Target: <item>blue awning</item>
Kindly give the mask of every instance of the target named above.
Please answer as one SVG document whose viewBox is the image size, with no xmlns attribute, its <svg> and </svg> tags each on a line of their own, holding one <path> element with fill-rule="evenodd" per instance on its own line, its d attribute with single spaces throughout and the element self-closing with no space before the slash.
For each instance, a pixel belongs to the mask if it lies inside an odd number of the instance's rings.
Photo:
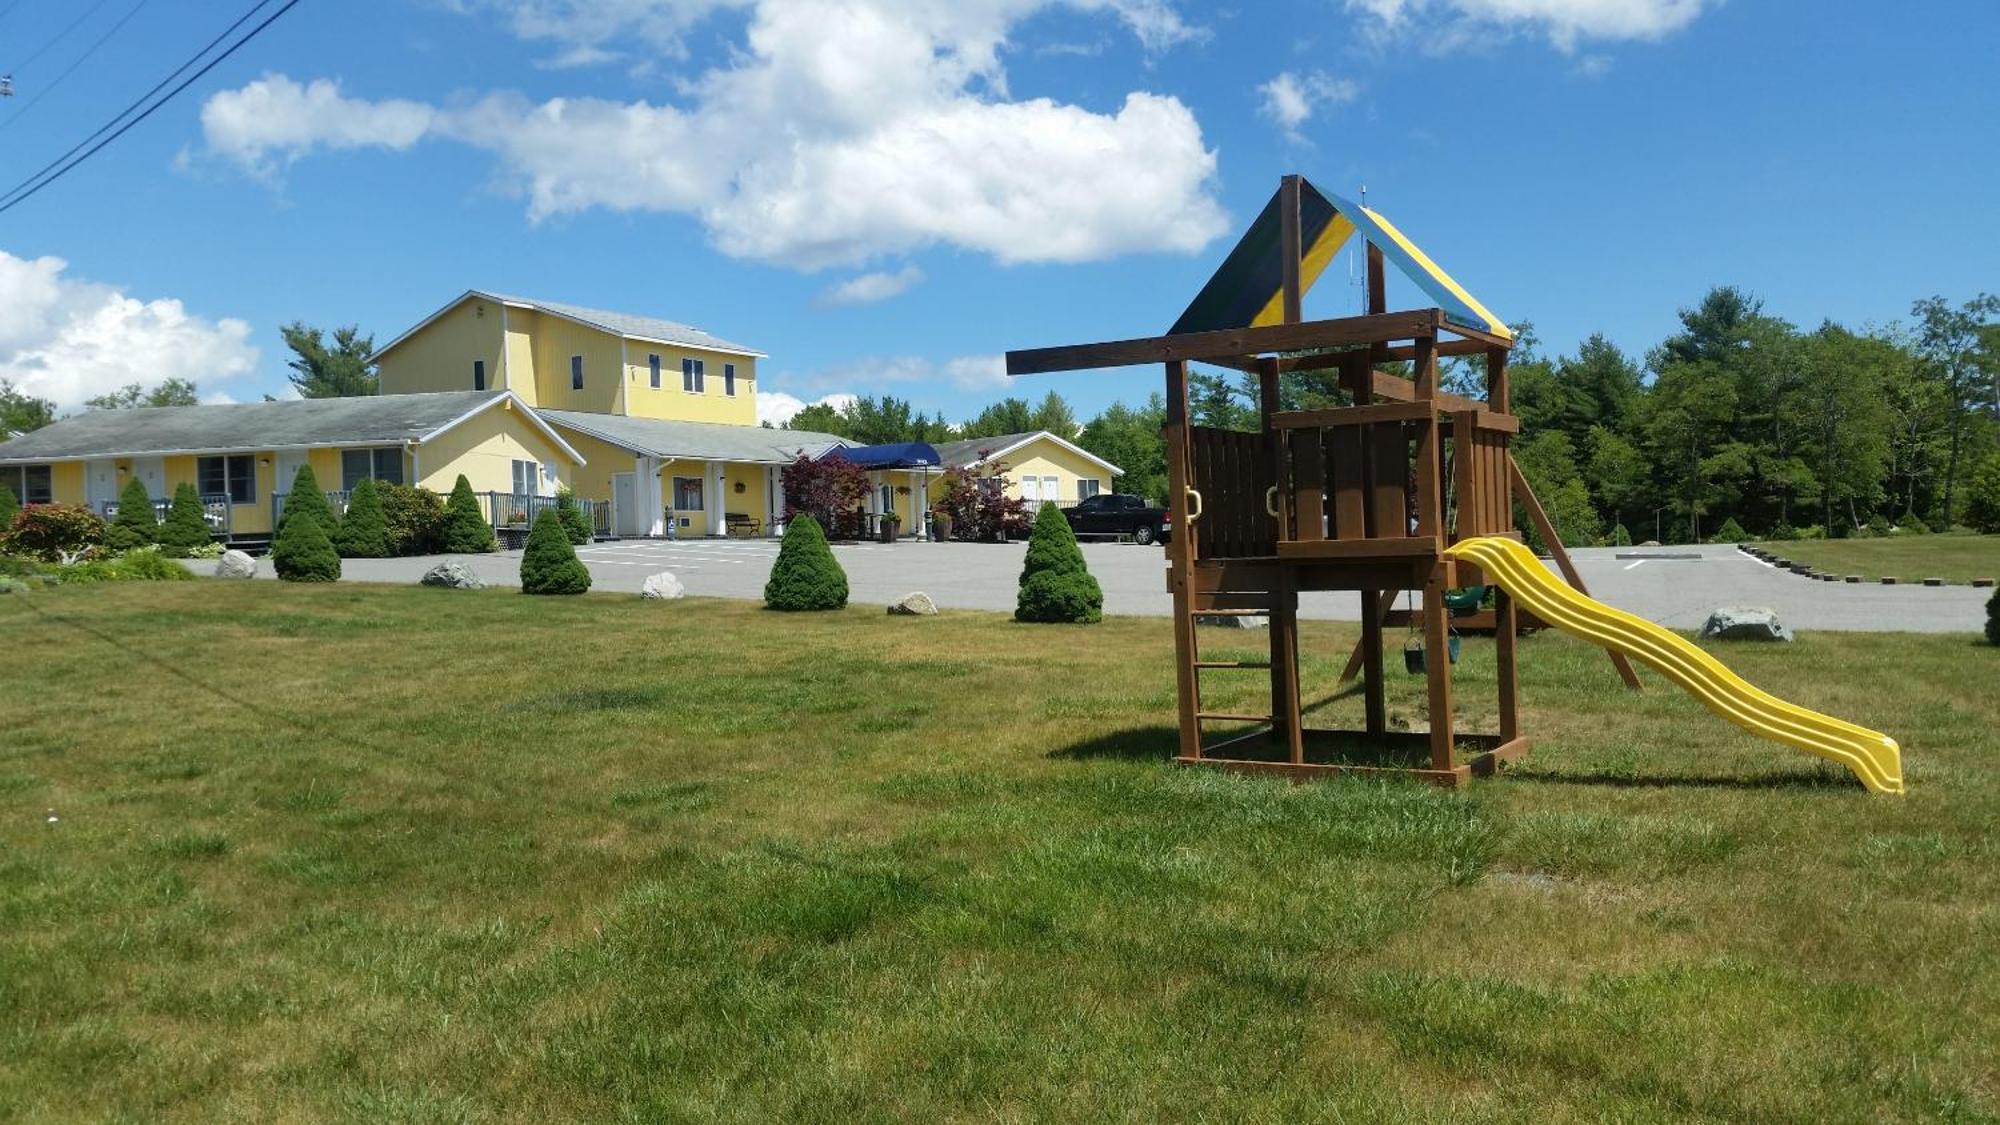
<svg viewBox="0 0 2000 1125">
<path fill-rule="evenodd" d="M 860 467 L 870 469 L 915 468 L 937 466 L 941 465 L 941 457 L 933 446 L 922 441 L 853 447 L 836 447 L 827 451 L 822 457 L 838 457 Z"/>
</svg>

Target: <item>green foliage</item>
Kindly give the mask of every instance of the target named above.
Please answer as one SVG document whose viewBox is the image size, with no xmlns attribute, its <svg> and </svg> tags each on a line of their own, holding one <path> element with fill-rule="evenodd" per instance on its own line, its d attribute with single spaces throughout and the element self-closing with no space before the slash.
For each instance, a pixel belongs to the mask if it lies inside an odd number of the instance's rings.
<svg viewBox="0 0 2000 1125">
<path fill-rule="evenodd" d="M 373 478 L 363 478 L 351 491 L 346 512 L 333 539 L 336 549 L 342 558 L 381 558 L 390 556 L 391 546 L 385 513 L 378 484 Z"/>
<path fill-rule="evenodd" d="M 1969 487 L 1965 512 L 1968 525 L 1978 532 L 1989 534 L 2000 533 L 2000 452 L 1986 458 L 1974 474 Z"/>
<path fill-rule="evenodd" d="M 492 528 L 467 478 L 460 474 L 446 503 L 439 537 L 441 549 L 448 553 L 488 553 L 498 549 Z"/>
<path fill-rule="evenodd" d="M 1044 505 L 1036 519 L 1024 561 L 1015 615 L 1017 621 L 1047 623 L 1094 623 L 1102 620 L 1102 593 L 1096 579 L 1090 574 L 1073 532 L 1058 506 Z"/>
<path fill-rule="evenodd" d="M 34 505 L 20 510 L 10 527 L 0 534 L 0 554 L 20 555 L 48 562 L 72 561 L 104 543 L 108 527 L 98 515 L 79 505 Z"/>
<path fill-rule="evenodd" d="M 1611 544 L 1618 547 L 1631 546 L 1633 541 L 1629 532 L 1623 523 L 1614 524 L 1611 536 Z"/>
<path fill-rule="evenodd" d="M 0 485 L 0 535 L 4 535 L 11 526 L 20 509 L 20 505 L 12 488 L 5 485 Z"/>
<path fill-rule="evenodd" d="M 55 420 L 56 410 L 54 402 L 19 391 L 11 381 L 0 379 L 0 432 L 22 434 L 47 426 Z"/>
<path fill-rule="evenodd" d="M 1886 516 L 1880 513 L 1876 513 L 1865 523 L 1865 534 L 1870 537 L 1886 537 L 1892 533 L 1892 525 Z"/>
<path fill-rule="evenodd" d="M 1995 645 L 2000 645 L 2000 588 L 1996 588 L 1994 593 L 1986 604 L 1987 618 L 1984 631 L 1988 642 Z"/>
<path fill-rule="evenodd" d="M 117 512 L 105 536 L 105 544 L 113 550 L 126 551 L 157 543 L 159 524 L 155 517 L 152 499 L 143 481 L 135 475 L 121 491 Z"/>
<path fill-rule="evenodd" d="M 326 342 L 322 330 L 295 321 L 281 327 L 281 334 L 294 355 L 287 365 L 291 370 L 290 380 L 303 398 L 364 397 L 378 393 L 378 374 L 368 358 L 374 353 L 373 337 L 361 335 L 358 325 L 335 328 L 331 346 Z"/>
<path fill-rule="evenodd" d="M 578 560 L 561 516 L 554 509 L 544 508 L 537 516 L 524 547 L 520 570 L 523 593 L 538 595 L 571 595 L 585 593 L 591 587 L 591 577 L 587 568 Z"/>
<path fill-rule="evenodd" d="M 170 378 L 149 390 L 138 383 L 128 384 L 119 390 L 87 400 L 85 404 L 88 410 L 108 410 L 197 405 L 199 401 L 198 389 L 193 381 L 181 378 Z"/>
<path fill-rule="evenodd" d="M 593 532 L 591 517 L 578 502 L 573 492 L 566 486 L 559 486 L 556 496 L 556 510 L 572 545 L 586 545 L 592 541 Z"/>
<path fill-rule="evenodd" d="M 275 539 L 270 557 L 280 580 L 297 582 L 330 582 L 338 580 L 341 574 L 340 558 L 319 519 L 307 507 L 292 513 L 289 501 L 288 510 Z M 319 496 L 323 504 L 325 498 L 314 485 L 308 494 Z M 300 477 L 305 479 L 310 469 L 301 469 Z"/>
<path fill-rule="evenodd" d="M 158 531 L 158 540 L 163 553 L 171 557 L 184 558 L 214 542 L 198 492 L 193 483 L 183 482 L 177 486 L 168 512 Z"/>
<path fill-rule="evenodd" d="M 383 507 L 389 554 L 393 556 L 411 556 L 439 553 L 445 519 L 444 499 L 432 491 L 399 484 L 378 482 L 377 490 Z"/>
<path fill-rule="evenodd" d="M 1741 543 L 1750 541 L 1753 537 L 1746 532 L 1733 516 L 1726 519 L 1723 525 L 1711 537 L 1711 541 L 1721 543 Z"/>
<path fill-rule="evenodd" d="M 801 513 L 790 519 L 764 591 L 766 605 L 771 609 L 785 611 L 812 611 L 840 609 L 848 603 L 848 585 L 846 575 L 834 557 L 819 523 L 810 513 Z"/>
<path fill-rule="evenodd" d="M 318 525 L 322 536 L 330 542 L 337 533 L 338 521 L 324 492 L 318 484 L 310 464 L 305 464 L 299 468 L 284 499 L 280 517 L 279 532 L 296 518 L 309 518 Z"/>
<path fill-rule="evenodd" d="M 1931 529 L 1914 511 L 1906 513 L 1898 519 L 1895 532 L 1904 535 L 1920 535 L 1929 534 Z"/>
<path fill-rule="evenodd" d="M 97 559 L 52 567 L 45 572 L 61 584 L 84 584 L 129 581 L 190 581 L 195 577 L 188 569 L 173 561 L 155 547 L 142 547 L 110 559 Z"/>
<path fill-rule="evenodd" d="M 1124 469 L 1126 474 L 1116 482 L 1118 491 L 1143 497 L 1153 503 L 1164 503 L 1167 490 L 1165 450 L 1160 431 L 1164 423 L 1164 403 L 1156 392 L 1141 409 L 1134 410 L 1120 402 L 1114 403 L 1086 424 L 1078 440 L 1082 448 Z"/>
</svg>

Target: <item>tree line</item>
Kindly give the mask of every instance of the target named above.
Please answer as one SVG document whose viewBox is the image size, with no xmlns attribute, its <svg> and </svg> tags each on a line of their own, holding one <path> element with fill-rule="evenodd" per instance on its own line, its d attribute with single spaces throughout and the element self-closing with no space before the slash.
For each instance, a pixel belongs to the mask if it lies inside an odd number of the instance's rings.
<svg viewBox="0 0 2000 1125">
<path fill-rule="evenodd" d="M 1855 330 L 1828 320 L 1808 330 L 1766 313 L 1756 296 L 1724 285 L 1679 313 L 1680 329 L 1638 357 L 1598 333 L 1566 355 L 1545 354 L 1529 324 L 1520 324 L 1509 364 L 1513 407 L 1523 426 L 1514 454 L 1566 541 L 1576 544 L 1650 538 L 1681 542 L 1739 534 L 1784 537 L 1967 526 L 2000 533 L 2000 297 L 1982 294 L 1957 305 L 1937 296 L 1914 302 L 1909 321 Z M 1004 399 L 957 426 L 923 415 L 895 397 L 861 398 L 843 407 L 810 406 L 788 424 L 866 442 L 937 441 L 1047 429 L 1128 470 L 1118 488 L 1158 501 L 1166 494 L 1161 397 L 1156 393 L 1135 408 L 1119 401 L 1084 422 L 1053 390 L 1036 407 L 1019 398 Z M 1241 373 L 1198 370 L 1190 376 L 1189 414 L 1196 425 L 1249 430 L 1257 426 L 1255 382 Z M 1285 410 L 1347 405 L 1333 371 L 1287 373 L 1279 391 Z M 1483 397 L 1484 362 L 1448 359 L 1440 376 L 1447 390 Z"/>
</svg>

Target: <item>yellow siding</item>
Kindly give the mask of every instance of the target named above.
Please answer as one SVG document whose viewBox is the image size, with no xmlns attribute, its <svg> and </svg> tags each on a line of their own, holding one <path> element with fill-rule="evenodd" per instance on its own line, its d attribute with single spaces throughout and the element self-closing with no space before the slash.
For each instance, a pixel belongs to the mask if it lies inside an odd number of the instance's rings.
<svg viewBox="0 0 2000 1125">
<path fill-rule="evenodd" d="M 473 390 L 473 362 L 484 360 L 489 390 L 501 386 L 502 310 L 498 303 L 471 296 L 407 338 L 382 357 L 379 368 L 381 394 Z"/>
<path fill-rule="evenodd" d="M 1097 463 L 1079 455 L 1046 438 L 1039 438 L 999 459 L 1006 467 L 1005 474 L 1007 495 L 1019 497 L 1023 495 L 1021 481 L 1025 476 L 1057 477 L 1060 503 L 1067 506 L 1079 501 L 1079 480 L 1095 479 L 1101 492 L 1115 492 L 1114 478 L 1109 470 Z"/>
<path fill-rule="evenodd" d="M 626 406 L 624 412 L 635 417 L 708 422 L 752 426 L 757 425 L 755 394 L 755 361 L 751 357 L 630 340 L 626 344 Z M 694 395 L 683 390 L 682 359 L 701 359 L 705 366 L 704 393 Z M 725 395 L 724 364 L 736 365 L 736 395 Z M 650 355 L 661 357 L 661 387 L 656 390 L 651 387 Z"/>
<path fill-rule="evenodd" d="M 566 429 L 559 429 L 565 440 L 583 456 L 585 464 L 575 470 L 568 484 L 579 498 L 610 502 L 614 498 L 612 480 L 615 474 L 635 472 L 635 455 L 622 447 Z"/>
<path fill-rule="evenodd" d="M 559 317 L 517 309 L 509 309 L 509 331 L 516 329 L 516 320 L 529 319 L 526 330 L 531 336 L 532 366 L 536 376 L 532 402 L 541 408 L 603 413 L 620 413 L 620 378 L 622 355 L 620 338 Z M 584 390 L 571 390 L 571 356 L 583 356 Z"/>
<path fill-rule="evenodd" d="M 665 504 L 682 523 L 674 532 L 682 538 L 708 535 L 710 498 L 704 495 L 704 506 L 702 511 L 684 510 L 676 507 L 675 479 L 681 477 L 706 480 L 708 462 L 699 460 L 677 459 L 663 463 L 660 475 L 661 495 Z"/>
<path fill-rule="evenodd" d="M 462 473 L 475 491 L 510 492 L 513 486 L 512 463 L 516 460 L 533 460 L 555 469 L 556 481 L 549 484 L 551 491 L 557 482 L 569 484 L 575 476 L 576 464 L 508 403 L 484 411 L 417 448 L 417 462 L 422 474 L 418 486 L 447 494 Z"/>
<path fill-rule="evenodd" d="M 505 347 L 501 385 L 513 391 L 531 406 L 539 405 L 532 331 L 537 315 L 530 309 L 508 308 L 503 311 L 505 327 Z"/>
<path fill-rule="evenodd" d="M 58 462 L 51 465 L 51 489 L 53 502 L 60 504 L 82 504 L 86 502 L 85 466 L 82 462 Z"/>
<path fill-rule="evenodd" d="M 913 537 L 922 533 L 925 495 L 922 474 L 907 470 L 878 470 L 870 473 L 871 487 L 878 505 L 880 487 L 886 483 L 892 490 L 892 507 L 902 519 L 900 535 Z M 939 477 L 931 476 L 928 498 L 933 503 L 939 498 Z M 907 495 L 897 490 L 908 488 Z"/>
</svg>

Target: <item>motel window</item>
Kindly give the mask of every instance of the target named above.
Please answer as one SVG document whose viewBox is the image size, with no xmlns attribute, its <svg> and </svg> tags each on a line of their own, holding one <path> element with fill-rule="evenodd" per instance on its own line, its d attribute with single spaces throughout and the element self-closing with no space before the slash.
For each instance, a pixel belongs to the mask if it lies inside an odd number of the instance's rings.
<svg viewBox="0 0 2000 1125">
<path fill-rule="evenodd" d="M 683 391 L 689 393 L 704 393 L 705 375 L 705 365 L 703 360 L 684 357 L 682 361 L 683 379 Z"/>
<path fill-rule="evenodd" d="M 400 484 L 404 482 L 403 471 L 403 450 L 399 447 L 381 447 L 370 449 L 351 449 L 342 451 L 342 489 L 351 491 L 363 479 L 371 478 L 383 482 Z"/>
<path fill-rule="evenodd" d="M 482 391 L 486 389 L 486 369 L 484 360 L 474 360 L 472 366 L 472 386 L 475 391 Z"/>
<path fill-rule="evenodd" d="M 1086 500 L 1099 494 L 1101 490 L 1101 485 L 1099 480 L 1095 478 L 1080 478 L 1078 482 L 1079 500 Z"/>
<path fill-rule="evenodd" d="M 573 391 L 581 391 L 584 386 L 583 357 L 579 355 L 573 355 L 570 362 L 571 374 L 571 386 Z"/>
<path fill-rule="evenodd" d="M 726 396 L 732 397 L 736 396 L 736 366 L 732 363 L 724 363 L 724 391 Z"/>
<path fill-rule="evenodd" d="M 703 507 L 703 482 L 700 478 L 674 477 L 674 491 L 675 509 L 679 511 L 701 511 Z"/>
<path fill-rule="evenodd" d="M 650 382 L 651 389 L 662 389 L 662 363 L 661 356 L 657 354 L 649 354 L 648 358 Z"/>
<path fill-rule="evenodd" d="M 52 481 L 52 465 L 0 466 L 0 485 L 13 493 L 17 501 L 23 504 L 48 504 L 53 502 Z"/>
<path fill-rule="evenodd" d="M 530 460 L 512 460 L 512 476 L 513 492 L 517 495 L 540 495 L 541 468 L 538 462 Z"/>
<path fill-rule="evenodd" d="M 226 495 L 232 504 L 247 504 L 255 502 L 255 461 L 252 455 L 200 457 L 197 462 L 197 475 L 201 493 L 205 496 Z"/>
</svg>

